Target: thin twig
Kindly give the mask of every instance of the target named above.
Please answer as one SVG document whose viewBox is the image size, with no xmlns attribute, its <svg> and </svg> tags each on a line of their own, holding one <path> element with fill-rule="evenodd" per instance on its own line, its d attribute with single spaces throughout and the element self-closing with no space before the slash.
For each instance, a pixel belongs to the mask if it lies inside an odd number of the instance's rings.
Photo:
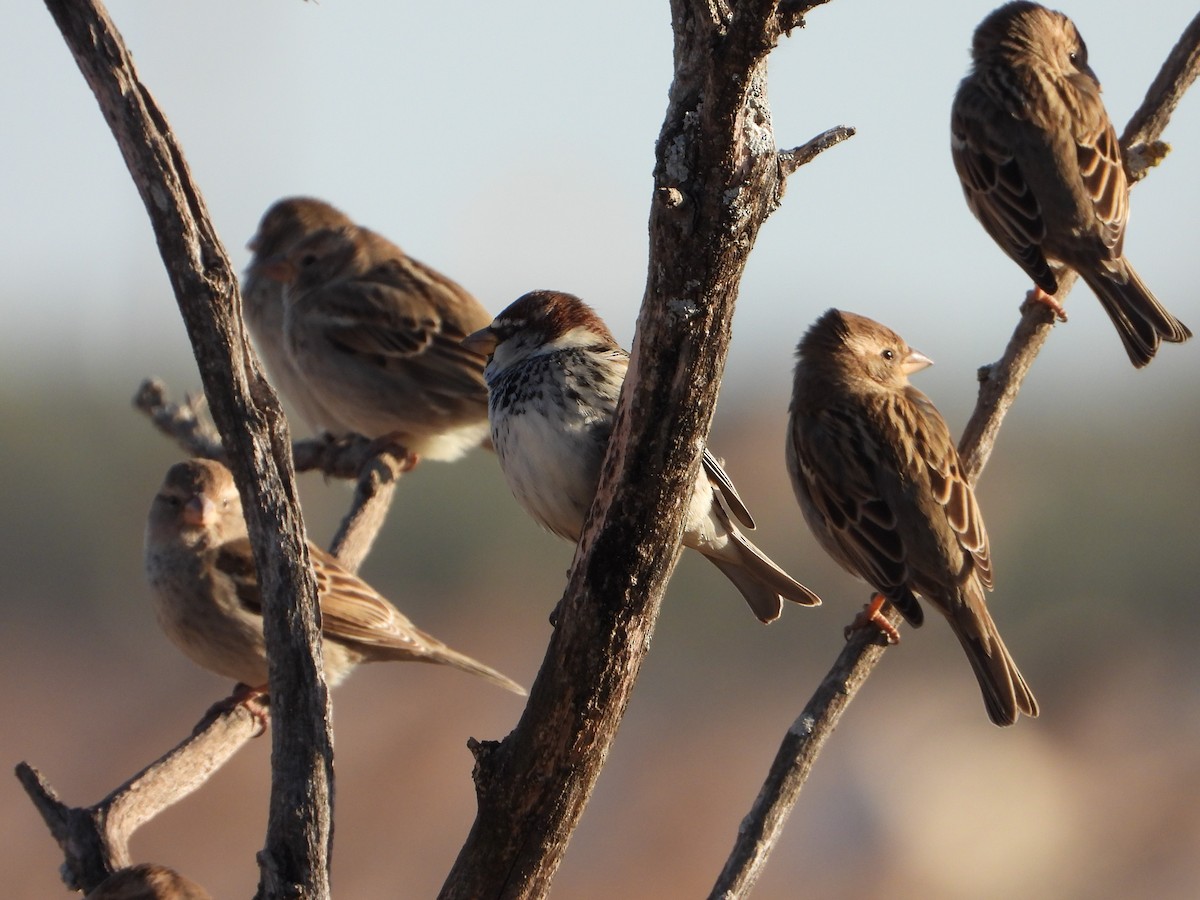
<svg viewBox="0 0 1200 900">
<path fill-rule="evenodd" d="M 790 176 L 800 167 L 810 162 L 824 151 L 831 148 L 855 135 L 857 130 L 851 126 L 835 126 L 816 136 L 801 146 L 788 150 L 780 151 L 778 155 L 781 170 L 784 176 Z"/>
<path fill-rule="evenodd" d="M 724 900 L 747 897 L 778 840 L 818 755 L 849 704 L 882 655 L 884 647 L 856 638 L 849 642 L 783 740 L 755 804 L 740 825 L 734 847 L 709 897 Z M 1052 328 L 1052 317 L 1042 304 L 1024 303 L 1022 315 L 1001 360 L 980 370 L 980 391 L 975 412 L 967 425 L 958 448 L 971 483 L 977 481 L 992 451 L 1002 420 L 1014 401 L 1024 378 Z M 1151 143 L 1162 133 L 1176 104 L 1200 67 L 1200 15 L 1189 25 L 1127 129 L 1121 146 L 1128 153 L 1128 139 Z M 1056 300 L 1063 300 L 1074 283 L 1075 272 L 1061 272 Z M 893 609 L 887 613 L 894 626 L 900 624 L 900 617 Z"/>
<path fill-rule="evenodd" d="M 1131 167 L 1128 160 L 1143 158 L 1142 147 L 1156 143 L 1162 136 L 1176 107 L 1190 86 L 1200 74 L 1200 12 L 1187 26 L 1148 90 L 1142 103 L 1132 116 L 1121 137 L 1121 144 L 1125 151 L 1127 171 L 1132 182 L 1138 180 L 1145 175 L 1145 168 Z M 1162 159 L 1157 153 L 1151 156 Z"/>
<path fill-rule="evenodd" d="M 88 807 L 70 807 L 63 803 L 41 773 L 23 761 L 16 768 L 16 775 L 64 853 L 63 879 L 70 890 L 91 891 L 112 873 L 133 863 L 127 843 L 137 828 L 199 787 L 217 769 L 261 731 L 260 718 L 267 708 L 261 699 L 253 698 L 242 703 L 221 702 L 208 711 L 189 737 L 128 780 L 98 803 Z"/>
<path fill-rule="evenodd" d="M 366 558 L 386 518 L 399 478 L 412 467 L 407 457 L 384 450 L 373 453 L 360 470 L 352 504 L 333 538 L 329 549 L 344 568 L 356 573 Z"/>
</svg>

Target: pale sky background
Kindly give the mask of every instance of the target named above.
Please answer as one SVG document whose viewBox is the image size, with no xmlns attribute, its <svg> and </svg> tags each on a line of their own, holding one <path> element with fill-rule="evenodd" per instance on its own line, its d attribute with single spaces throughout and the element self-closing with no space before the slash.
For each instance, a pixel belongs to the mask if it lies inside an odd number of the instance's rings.
<svg viewBox="0 0 1200 900">
<path fill-rule="evenodd" d="M 568 289 L 594 304 L 628 346 L 645 281 L 646 227 L 654 149 L 672 70 L 668 3 L 628 0 L 597 7 L 558 3 L 405 4 L 390 2 L 281 2 L 112 3 L 110 9 L 147 83 L 175 129 L 237 269 L 248 261 L 244 243 L 271 201 L 294 192 L 322 196 L 464 284 L 496 312 L 528 288 Z M 783 207 L 765 225 L 742 287 L 725 394 L 785 404 L 793 348 L 806 326 L 831 304 L 868 314 L 894 327 L 939 364 L 921 383 L 953 420 L 974 399 L 973 369 L 1000 355 L 1028 279 L 990 243 L 967 211 L 948 157 L 949 100 L 967 67 L 970 34 L 994 0 L 926 5 L 838 0 L 809 14 L 809 27 L 784 40 L 772 57 L 770 97 L 779 146 L 796 146 L 833 124 L 852 124 L 860 133 L 793 176 Z M 143 374 L 177 374 L 191 358 L 144 210 L 90 93 L 42 4 L 14 3 L 0 41 L 1 188 L 7 213 L 0 223 L 0 376 L 115 382 L 127 395 Z M 1173 312 L 1195 329 L 1200 323 L 1195 216 L 1200 204 L 1200 100 L 1188 95 L 1165 136 L 1176 147 L 1164 166 L 1135 191 L 1127 251 L 1142 275 Z M 1125 402 L 1151 402 L 1157 388 L 1200 378 L 1200 344 L 1167 348 L 1147 371 L 1134 372 L 1094 297 L 1082 285 L 1069 300 L 1071 322 L 1055 332 L 1022 401 L 1032 409 L 1090 406 L 1115 390 Z M 1119 131 L 1196 8 L 1187 0 L 1154 0 L 1133 10 L 1117 0 L 1077 0 L 1070 9 L 1086 40 Z"/>
</svg>

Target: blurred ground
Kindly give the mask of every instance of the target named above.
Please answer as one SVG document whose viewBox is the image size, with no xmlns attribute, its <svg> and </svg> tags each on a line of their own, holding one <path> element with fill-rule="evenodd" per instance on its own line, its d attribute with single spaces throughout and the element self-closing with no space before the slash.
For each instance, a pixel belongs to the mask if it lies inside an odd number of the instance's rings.
<svg viewBox="0 0 1200 900">
<path fill-rule="evenodd" d="M 1044 716 L 1003 731 L 988 724 L 969 668 L 939 617 L 890 651 L 828 745 L 754 896 L 762 898 L 1192 897 L 1197 893 L 1200 814 L 1192 788 L 1200 774 L 1200 663 L 1195 652 L 1200 415 L 1193 386 L 1180 384 L 1177 394 L 1105 410 L 1095 395 L 1052 409 L 1053 385 L 1034 379 L 1019 403 L 980 487 L 999 577 L 991 605 L 1008 644 L 1040 699 Z M 91 803 L 179 740 L 228 685 L 191 665 L 156 631 L 140 572 L 141 529 L 149 499 L 176 452 L 127 406 L 135 383 L 16 383 L 0 386 L 8 477 L 0 485 L 1 677 L 0 762 L 35 764 L 70 804 Z M 583 899 L 700 897 L 709 890 L 783 734 L 840 648 L 840 631 L 866 594 L 822 556 L 800 522 L 782 464 L 783 408 L 752 408 L 732 389 L 719 407 L 713 443 L 757 517 L 763 549 L 827 598 L 821 610 L 790 609 L 770 628 L 759 627 L 715 568 L 686 555 L 673 581 L 645 669 L 609 763 L 559 873 L 554 896 Z M 472 821 L 474 805 L 466 738 L 501 739 L 520 715 L 520 700 L 462 674 L 432 666 L 365 667 L 335 693 L 337 792 L 334 886 L 339 897 L 434 897 Z M 421 626 L 528 685 L 538 668 L 572 548 L 535 529 L 511 500 L 492 458 L 479 454 L 456 466 L 424 465 L 401 484 L 390 521 L 363 573 Z M 270 742 L 259 739 L 201 789 L 136 834 L 134 855 L 178 867 L 223 899 L 252 895 L 265 820 Z M 0 779 L 0 836 L 7 897 L 60 898 L 59 852 L 13 777 Z M 306 517 L 317 541 L 330 536 L 350 490 L 305 475 Z M 171 381 L 178 394 L 195 384 L 182 374 Z"/>
</svg>

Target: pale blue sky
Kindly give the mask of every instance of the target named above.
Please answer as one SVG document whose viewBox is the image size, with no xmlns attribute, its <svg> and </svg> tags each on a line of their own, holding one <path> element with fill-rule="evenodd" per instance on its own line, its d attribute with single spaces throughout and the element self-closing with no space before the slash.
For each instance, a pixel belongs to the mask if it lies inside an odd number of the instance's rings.
<svg viewBox="0 0 1200 900">
<path fill-rule="evenodd" d="M 121 1 L 109 5 L 144 77 L 176 130 L 237 268 L 246 264 L 245 242 L 268 203 L 292 192 L 321 195 L 463 283 L 496 311 L 527 289 L 552 286 L 589 299 L 628 345 L 645 280 L 646 225 L 653 154 L 672 69 L 668 3 L 632 0 L 592 5 L 530 2 L 451 4 L 253 2 L 155 3 Z M 971 402 L 973 368 L 998 356 L 1028 281 L 989 241 L 967 211 L 948 156 L 949 101 L 967 66 L 970 34 L 994 0 L 914 5 L 872 0 L 832 0 L 773 54 L 770 95 L 778 143 L 793 147 L 835 123 L 855 125 L 860 134 L 793 176 L 784 204 L 763 229 L 743 286 L 727 380 L 729 393 L 748 388 L 773 403 L 785 402 L 792 347 L 805 327 L 830 304 L 860 311 L 892 325 L 939 364 L 921 383 L 948 411 Z M 14 4 L 0 39 L 3 216 L 0 225 L 0 375 L 54 373 L 67 382 L 116 374 L 131 387 L 143 373 L 177 371 L 189 353 L 143 209 L 96 105 L 41 3 Z M 1126 251 L 1165 304 L 1194 329 L 1200 326 L 1195 212 L 1200 206 L 1200 99 L 1188 96 L 1165 136 L 1176 148 L 1163 168 L 1136 190 Z M 1148 370 L 1135 374 L 1094 298 L 1082 286 L 1070 300 L 1071 322 L 1052 336 L 1028 403 L 1059 405 L 1068 379 L 1076 403 L 1111 389 L 1133 400 L 1200 377 L 1200 343 L 1167 348 Z M 1196 8 L 1190 0 L 1152 0 L 1135 16 L 1118 0 L 1079 0 L 1068 8 L 1084 35 L 1119 131 Z"/>
</svg>

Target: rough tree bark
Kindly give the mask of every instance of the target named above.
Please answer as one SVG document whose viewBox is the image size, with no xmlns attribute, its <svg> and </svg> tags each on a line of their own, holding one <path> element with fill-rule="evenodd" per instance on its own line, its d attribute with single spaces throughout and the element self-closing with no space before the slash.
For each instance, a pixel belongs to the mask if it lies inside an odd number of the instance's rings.
<svg viewBox="0 0 1200 900">
<path fill-rule="evenodd" d="M 654 192 L 651 210 L 649 273 L 626 382 L 599 489 L 577 550 L 547 654 L 517 729 L 501 743 L 475 747 L 478 816 L 440 895 L 460 899 L 544 897 L 609 751 L 649 644 L 664 590 L 678 556 L 684 508 L 708 434 L 729 341 L 730 325 L 741 276 L 761 224 L 778 204 L 787 175 L 809 152 L 776 150 L 766 95 L 767 56 L 782 34 L 801 23 L 801 8 L 784 14 L 775 0 L 744 1 L 735 8 L 696 0 L 672 0 L 675 70 L 665 121 L 657 143 Z"/>
<path fill-rule="evenodd" d="M 310 567 L 296 491 L 288 429 L 277 399 L 263 375 L 242 327 L 237 277 L 208 217 L 206 207 L 165 118 L 138 76 L 128 51 L 103 6 L 92 0 L 45 0 L 111 128 L 147 210 L 195 355 L 215 422 L 221 434 L 244 505 L 263 591 L 265 635 L 270 657 L 272 736 L 272 792 L 265 849 L 260 855 L 260 896 L 322 898 L 329 895 L 328 864 L 331 838 L 332 748 L 328 700 L 321 669 L 315 581 Z"/>
</svg>

